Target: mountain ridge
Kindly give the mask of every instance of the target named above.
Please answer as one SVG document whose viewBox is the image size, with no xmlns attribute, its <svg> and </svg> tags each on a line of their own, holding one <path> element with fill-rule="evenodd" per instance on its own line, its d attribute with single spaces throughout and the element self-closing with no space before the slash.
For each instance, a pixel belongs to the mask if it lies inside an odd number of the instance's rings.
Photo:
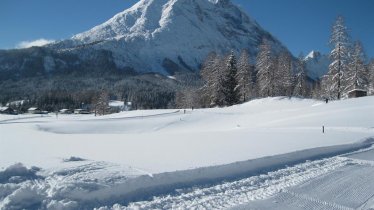
<svg viewBox="0 0 374 210">
<path fill-rule="evenodd" d="M 325 75 L 328 71 L 328 67 L 330 63 L 330 61 L 329 56 L 321 53 L 321 52 L 313 50 L 304 58 L 305 64 L 306 62 L 306 67 L 308 74 L 308 76 L 314 80 L 320 80 L 324 74 Z"/>
<path fill-rule="evenodd" d="M 84 32 L 77 34 L 70 38 L 43 46 L 30 49 L 6 50 L 1 50 L 0 69 L 0 79 L 19 79 L 24 77 L 59 74 L 74 72 L 83 73 L 92 71 L 96 73 L 127 72 L 139 74 L 150 73 L 156 73 L 166 75 L 172 75 L 178 72 L 198 72 L 202 63 L 209 53 L 213 52 L 224 55 L 233 50 L 238 54 L 245 48 L 254 59 L 262 39 L 268 39 L 275 52 L 288 51 L 286 47 L 237 6 L 229 0 L 141 0 L 131 7 L 115 15 L 111 19 Z"/>
<path fill-rule="evenodd" d="M 70 39 L 52 45 L 60 49 L 64 49 L 95 43 L 92 48 L 96 49 L 107 50 L 113 53 L 114 61 L 119 68 L 130 68 L 142 73 L 153 72 L 164 74 L 169 74 L 176 69 L 167 69 L 167 64 L 172 62 L 173 66 L 178 66 L 179 70 L 190 70 L 197 71 L 207 55 L 212 52 L 224 55 L 233 49 L 238 52 L 243 49 L 247 49 L 253 57 L 257 54 L 257 48 L 264 38 L 268 39 L 272 44 L 275 51 L 287 50 L 288 49 L 269 33 L 263 29 L 243 11 L 228 0 L 145 0 L 141 0 L 133 6 L 117 14 L 107 21 L 89 30 L 75 35 Z"/>
</svg>

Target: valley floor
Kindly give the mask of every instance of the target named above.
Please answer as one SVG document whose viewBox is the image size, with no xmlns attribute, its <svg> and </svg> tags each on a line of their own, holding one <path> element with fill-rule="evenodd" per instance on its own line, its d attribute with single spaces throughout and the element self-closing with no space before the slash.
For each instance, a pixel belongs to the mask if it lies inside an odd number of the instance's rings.
<svg viewBox="0 0 374 210">
<path fill-rule="evenodd" d="M 255 100 L 245 104 L 221 109 L 178 110 L 140 110 L 98 117 L 90 115 L 24 115 L 12 116 L 0 115 L 0 209 L 74 209 L 78 208 L 89 209 L 96 208 L 133 209 L 213 209 L 221 207 L 239 209 L 347 209 L 368 208 L 373 204 L 372 195 L 374 188 L 370 182 L 372 178 L 374 153 L 372 147 L 374 132 L 374 97 L 369 97 L 332 102 L 328 104 L 313 100 L 291 99 L 279 97 Z M 325 133 L 321 132 L 325 125 Z"/>
</svg>

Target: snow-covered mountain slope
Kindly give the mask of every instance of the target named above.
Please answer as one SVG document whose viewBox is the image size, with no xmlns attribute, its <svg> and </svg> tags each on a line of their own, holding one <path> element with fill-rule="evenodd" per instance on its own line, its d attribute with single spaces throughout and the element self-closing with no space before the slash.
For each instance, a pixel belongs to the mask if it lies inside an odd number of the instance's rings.
<svg viewBox="0 0 374 210">
<path fill-rule="evenodd" d="M 317 51 L 311 51 L 305 58 L 306 66 L 308 74 L 308 76 L 315 80 L 317 80 L 319 79 L 328 72 L 328 67 L 331 61 L 330 60 L 328 55 L 324 55 Z"/>
<path fill-rule="evenodd" d="M 242 10 L 228 0 L 140 0 L 137 4 L 116 15 L 108 21 L 85 32 L 75 35 L 71 39 L 55 44 L 55 47 L 72 49 L 83 46 L 89 46 L 95 49 L 104 49 L 112 52 L 116 65 L 121 68 L 127 67 L 142 72 L 157 72 L 167 74 L 179 70 L 198 70 L 199 66 L 208 54 L 213 51 L 221 54 L 225 54 L 232 50 L 248 49 L 252 55 L 256 54 L 258 46 L 264 37 L 272 43 L 274 51 L 287 50 L 280 42 L 262 28 Z"/>
</svg>

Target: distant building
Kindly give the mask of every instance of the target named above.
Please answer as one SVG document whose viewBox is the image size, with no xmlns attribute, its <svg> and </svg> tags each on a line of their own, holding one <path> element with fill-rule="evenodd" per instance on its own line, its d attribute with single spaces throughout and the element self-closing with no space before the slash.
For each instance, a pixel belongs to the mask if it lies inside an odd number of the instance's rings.
<svg viewBox="0 0 374 210">
<path fill-rule="evenodd" d="M 60 112 L 58 113 L 63 114 L 72 114 L 72 111 L 69 109 L 62 109 L 58 111 Z"/>
<path fill-rule="evenodd" d="M 348 98 L 354 98 L 363 97 L 367 96 L 367 91 L 362 89 L 356 89 L 349 91 L 347 95 L 348 95 Z"/>
<path fill-rule="evenodd" d="M 108 105 L 109 105 L 110 112 L 113 113 L 117 113 L 123 111 L 125 111 L 125 102 L 123 101 L 110 100 Z"/>
<path fill-rule="evenodd" d="M 90 112 L 88 110 L 84 109 L 75 109 L 74 112 L 74 114 L 90 114 Z"/>
<path fill-rule="evenodd" d="M 33 114 L 42 114 L 43 113 L 41 109 L 36 107 L 32 107 L 28 109 L 28 113 Z"/>
<path fill-rule="evenodd" d="M 110 112 L 114 112 L 129 111 L 131 110 L 131 104 L 133 103 L 129 102 L 121 101 L 120 101 L 113 100 L 109 101 Z"/>
<path fill-rule="evenodd" d="M 12 114 L 13 115 L 18 113 L 13 109 L 10 107 L 0 107 L 0 114 Z"/>
</svg>

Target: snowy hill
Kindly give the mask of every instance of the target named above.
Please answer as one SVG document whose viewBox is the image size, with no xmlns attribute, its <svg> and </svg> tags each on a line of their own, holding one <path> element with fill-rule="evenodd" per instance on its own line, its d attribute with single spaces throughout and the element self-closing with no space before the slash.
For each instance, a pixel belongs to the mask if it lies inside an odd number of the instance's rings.
<svg viewBox="0 0 374 210">
<path fill-rule="evenodd" d="M 374 115 L 373 111 L 374 97 L 368 97 L 331 102 L 327 104 L 321 101 L 279 97 L 255 100 L 244 104 L 226 108 L 187 110 L 186 114 L 181 110 L 140 110 L 99 117 L 91 115 L 60 115 L 57 119 L 54 114 L 43 116 L 38 115 L 0 116 L 0 209 L 92 209 L 96 207 L 107 206 L 117 209 L 127 209 L 112 206 L 117 203 L 127 206 L 127 202 L 149 200 L 133 204 L 128 209 L 215 209 L 223 206 L 227 208 L 254 200 L 265 199 L 277 193 L 286 193 L 288 188 L 305 182 L 310 179 L 342 169 L 357 174 L 364 173 L 365 178 L 358 182 L 356 188 L 345 191 L 342 200 L 353 201 L 344 205 L 368 202 L 367 198 L 374 190 L 374 185 L 369 185 L 374 169 L 371 161 L 369 170 L 365 172 L 360 171 L 365 163 L 336 156 L 337 155 L 370 147 L 373 142 L 374 131 L 373 124 Z M 349 193 L 361 192 L 361 185 L 367 189 L 358 200 Z M 204 187 L 217 181 L 219 186 Z M 161 196 L 170 191 L 171 196 Z M 356 180 L 348 176 L 344 180 Z M 321 133 L 324 124 L 326 133 Z M 204 186 L 196 189 L 196 185 Z"/>
<path fill-rule="evenodd" d="M 287 50 L 280 42 L 262 28 L 243 11 L 228 0 L 140 0 L 137 4 L 116 15 L 108 21 L 85 32 L 75 35 L 70 39 L 50 46 L 62 49 L 68 49 L 73 51 L 82 46 L 98 49 L 107 50 L 112 53 L 116 65 L 121 68 L 130 68 L 142 72 L 156 72 L 166 74 L 171 74 L 175 71 L 186 70 L 198 70 L 199 66 L 208 54 L 214 51 L 221 54 L 226 54 L 232 49 L 239 51 L 243 49 L 248 49 L 252 55 L 256 54 L 258 46 L 264 37 L 271 42 L 275 51 Z"/>
<path fill-rule="evenodd" d="M 305 58 L 306 66 L 308 74 L 308 76 L 315 80 L 317 80 L 319 79 L 328 72 L 328 67 L 331 62 L 328 56 L 329 55 L 324 55 L 317 51 L 311 51 Z"/>
</svg>

